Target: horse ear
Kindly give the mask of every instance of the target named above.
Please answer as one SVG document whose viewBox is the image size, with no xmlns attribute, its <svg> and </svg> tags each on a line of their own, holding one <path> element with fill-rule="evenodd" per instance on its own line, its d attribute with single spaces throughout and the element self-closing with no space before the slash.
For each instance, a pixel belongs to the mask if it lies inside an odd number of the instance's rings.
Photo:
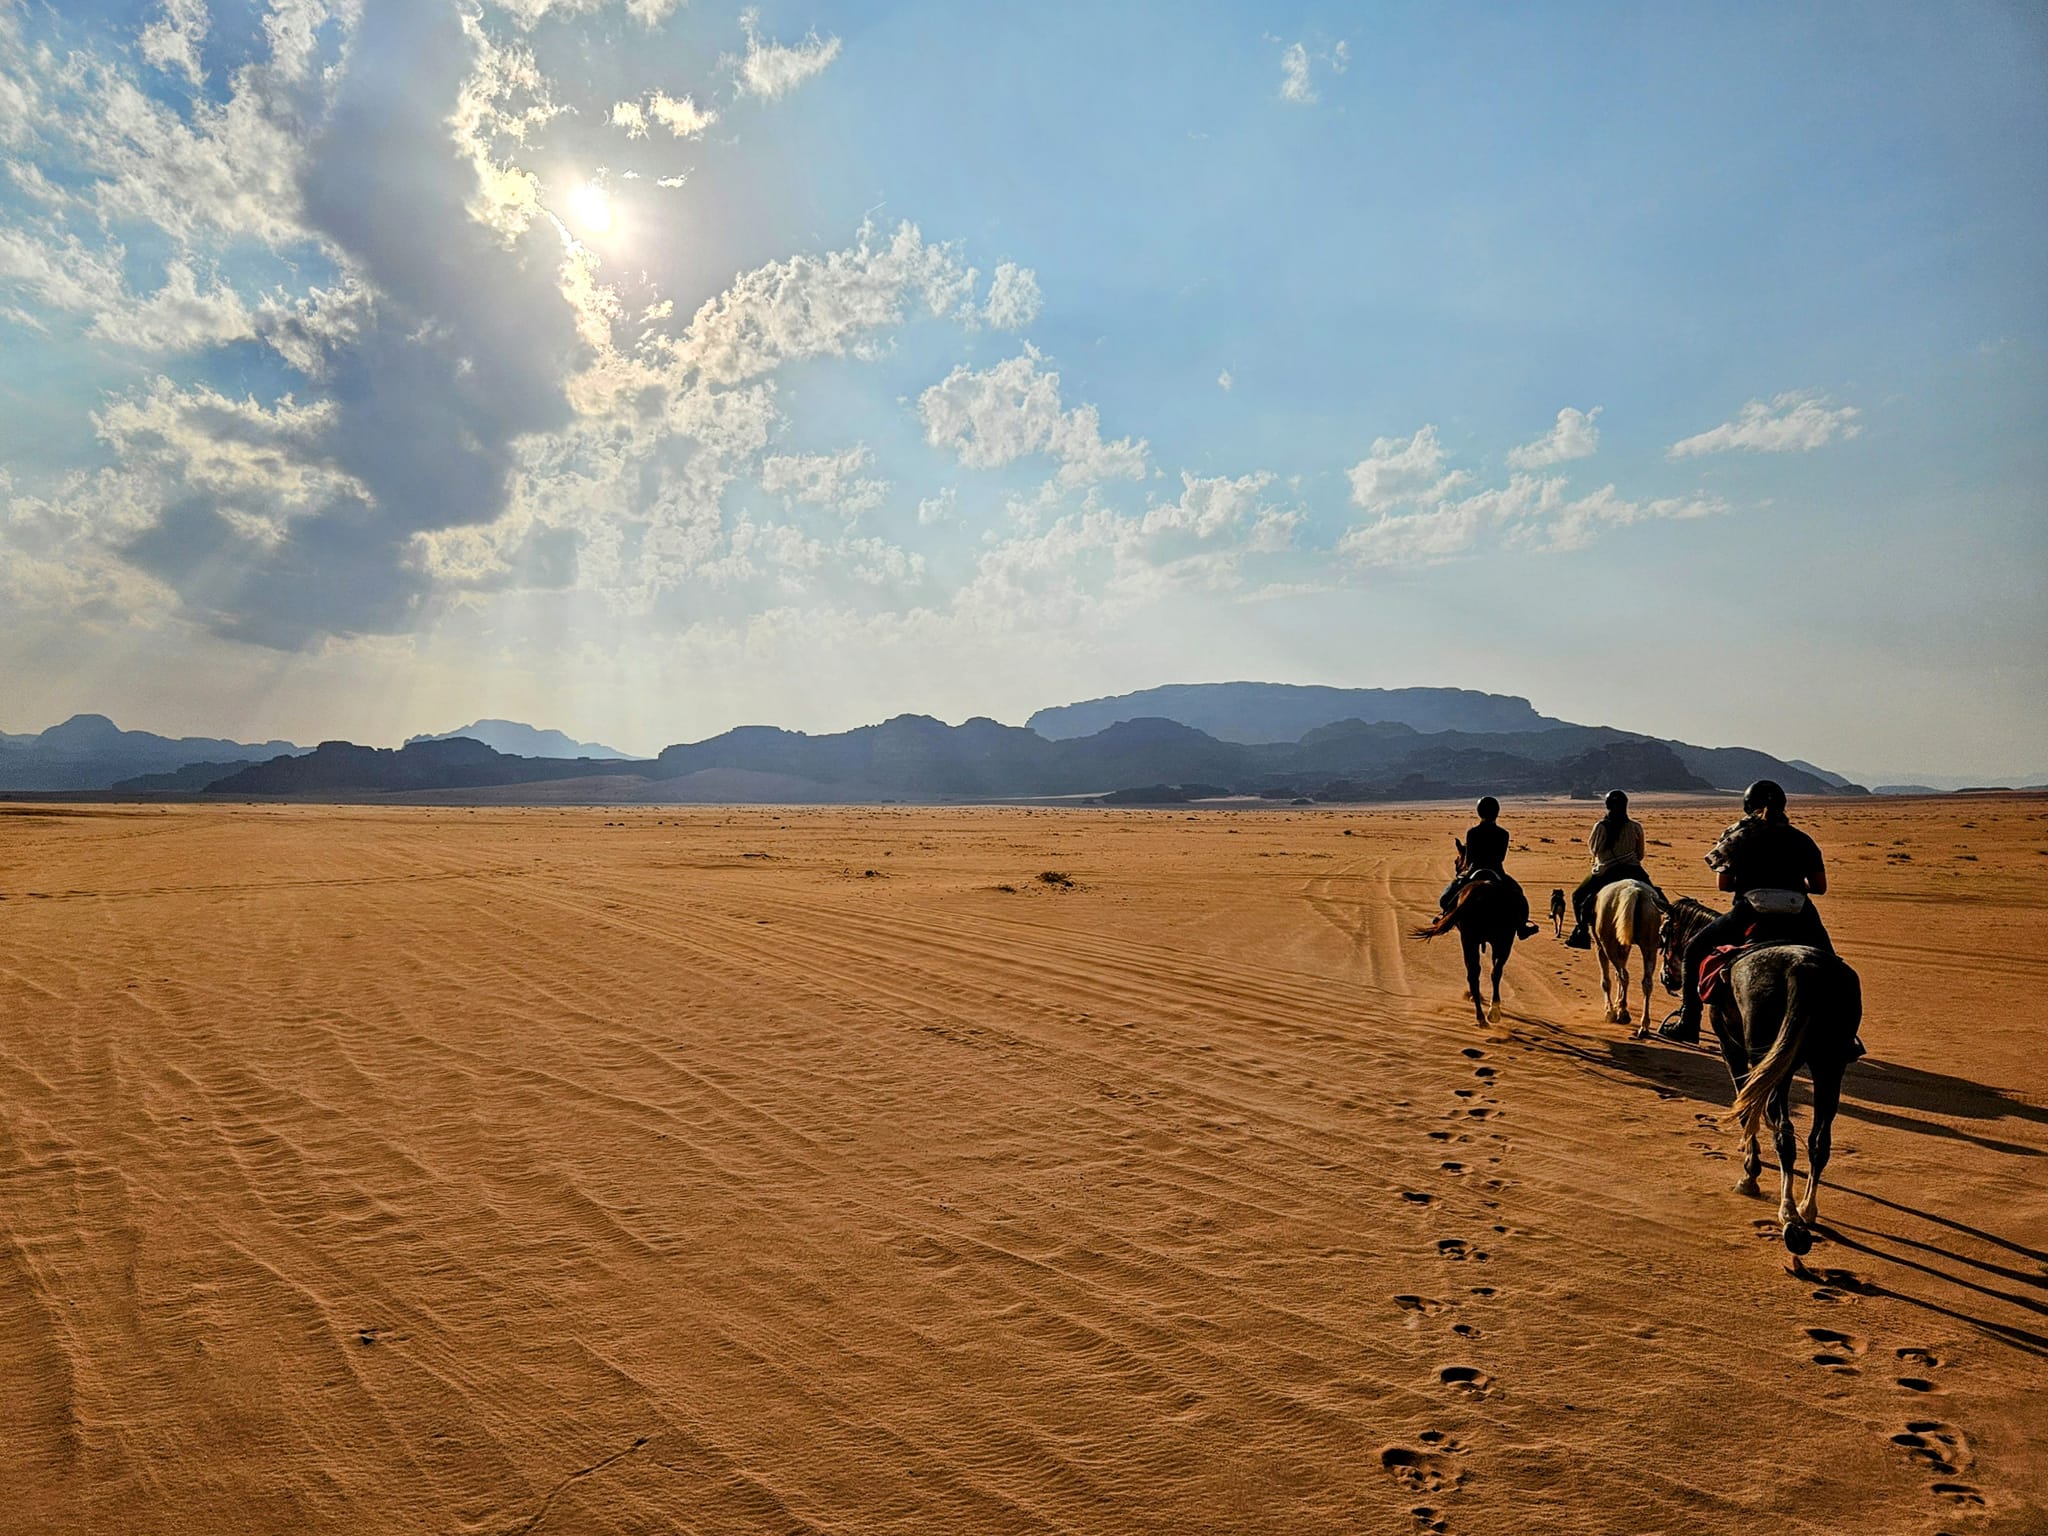
<svg viewBox="0 0 2048 1536">
<path fill-rule="evenodd" d="M 1465 848 L 1464 842 L 1453 833 L 1454 846 L 1462 853 Z"/>
</svg>

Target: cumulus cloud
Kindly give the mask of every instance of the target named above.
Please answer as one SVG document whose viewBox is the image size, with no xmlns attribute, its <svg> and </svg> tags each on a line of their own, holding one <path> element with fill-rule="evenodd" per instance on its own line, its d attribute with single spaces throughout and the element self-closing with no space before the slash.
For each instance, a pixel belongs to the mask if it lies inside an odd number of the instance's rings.
<svg viewBox="0 0 2048 1536">
<path fill-rule="evenodd" d="M 1861 434 L 1856 407 L 1829 407 L 1825 396 L 1813 392 L 1796 391 L 1779 394 L 1770 401 L 1752 400 L 1743 407 L 1736 419 L 1673 444 L 1666 455 L 1673 460 L 1735 450 L 1762 452 L 1808 451 Z"/>
<path fill-rule="evenodd" d="M 1408 439 L 1385 437 L 1375 439 L 1370 452 L 1347 471 L 1353 504 L 1367 511 L 1379 511 L 1430 492 L 1440 496 L 1465 479 L 1461 471 L 1443 476 L 1446 454 L 1433 425 L 1425 425 Z"/>
<path fill-rule="evenodd" d="M 1535 469 L 1592 456 L 1597 451 L 1598 431 L 1596 420 L 1602 408 L 1597 406 L 1585 412 L 1569 407 L 1561 408 L 1552 429 L 1541 438 L 1510 450 L 1507 456 L 1509 467 L 1517 469 Z"/>
<path fill-rule="evenodd" d="M 768 100 L 778 99 L 824 71 L 837 58 L 842 46 L 838 36 L 821 39 L 814 29 L 797 45 L 785 45 L 760 37 L 758 12 L 752 9 L 742 12 L 741 23 L 747 42 L 745 55 L 735 65 L 740 93 Z"/>
<path fill-rule="evenodd" d="M 91 335 L 118 345 L 151 352 L 190 352 L 254 336 L 253 318 L 236 291 L 215 280 L 201 291 L 191 264 L 175 259 L 166 266 L 164 286 L 148 298 L 103 309 L 89 331 Z"/>
<path fill-rule="evenodd" d="M 1233 388 L 1234 381 L 1230 372 L 1227 368 L 1219 372 L 1216 382 L 1219 388 L 1227 392 Z"/>
<path fill-rule="evenodd" d="M 1304 44 L 1296 41 L 1285 49 L 1282 56 L 1282 81 L 1278 92 L 1282 100 L 1299 105 L 1314 104 L 1319 98 L 1310 83 L 1310 59 Z"/>
<path fill-rule="evenodd" d="M 1080 485 L 1104 480 L 1141 478 L 1147 469 L 1147 443 L 1129 438 L 1103 441 L 1098 410 L 1090 404 L 1063 410 L 1058 372 L 1041 368 L 1042 355 L 1028 344 L 1019 355 L 980 372 L 962 365 L 919 397 L 918 410 L 929 444 L 954 450 L 962 464 L 976 468 L 997 468 L 1032 453 L 1045 453 L 1061 461 L 1059 477 L 1063 484 Z"/>
<path fill-rule="evenodd" d="M 1016 330 L 1030 324 L 1039 314 L 1041 303 L 1040 289 L 1034 272 L 1010 262 L 1002 262 L 995 269 L 983 315 L 989 326 L 1001 330 Z"/>
</svg>

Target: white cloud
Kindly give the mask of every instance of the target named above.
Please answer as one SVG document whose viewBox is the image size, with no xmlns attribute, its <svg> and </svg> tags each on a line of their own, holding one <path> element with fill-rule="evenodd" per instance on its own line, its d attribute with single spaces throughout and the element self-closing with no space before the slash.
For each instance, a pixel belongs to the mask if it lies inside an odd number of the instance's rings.
<svg viewBox="0 0 2048 1536">
<path fill-rule="evenodd" d="M 872 454 L 865 445 L 856 445 L 837 454 L 795 455 L 771 455 L 762 460 L 760 482 L 763 491 L 784 496 L 786 503 L 814 504 L 831 510 L 850 520 L 881 505 L 890 488 L 888 481 L 863 474 L 872 465 Z"/>
<path fill-rule="evenodd" d="M 979 373 L 962 365 L 919 396 L 918 412 L 930 444 L 953 449 L 962 463 L 975 468 L 998 468 L 1031 453 L 1044 452 L 1062 461 L 1059 476 L 1063 484 L 1078 485 L 1109 479 L 1138 479 L 1146 473 L 1146 442 L 1127 438 L 1104 442 L 1098 412 L 1091 404 L 1063 410 L 1057 371 L 1040 369 L 1041 354 L 1028 344 L 1019 355 Z"/>
<path fill-rule="evenodd" d="M 144 29 L 138 40 L 140 53 L 146 61 L 165 71 L 182 73 L 194 86 L 203 85 L 204 76 L 199 56 L 200 45 L 208 29 L 208 15 L 204 0 L 162 0 L 158 18 Z"/>
<path fill-rule="evenodd" d="M 1463 472 L 1441 475 L 1446 456 L 1434 425 L 1425 425 L 1409 439 L 1383 437 L 1375 440 L 1367 456 L 1347 470 L 1353 504 L 1367 511 L 1382 511 L 1391 506 L 1430 494 L 1440 496 L 1464 481 Z"/>
<path fill-rule="evenodd" d="M 204 291 L 199 290 L 192 266 L 180 259 L 167 263 L 164 286 L 149 298 L 102 311 L 88 333 L 113 344 L 151 352 L 190 352 L 254 336 L 251 314 L 234 291 L 216 280 Z"/>
<path fill-rule="evenodd" d="M 736 65 L 740 93 L 770 100 L 777 99 L 824 71 L 837 58 L 842 46 L 838 36 L 820 39 L 814 29 L 800 44 L 788 45 L 762 40 L 758 30 L 758 12 L 750 9 L 742 13 L 741 24 L 747 40 L 746 54 Z"/>
<path fill-rule="evenodd" d="M 647 114 L 637 102 L 621 101 L 614 104 L 609 119 L 611 125 L 624 128 L 628 139 L 647 138 Z"/>
<path fill-rule="evenodd" d="M 932 526 L 953 521 L 956 515 L 957 489 L 948 485 L 931 496 L 920 500 L 917 509 L 917 520 L 920 526 Z"/>
<path fill-rule="evenodd" d="M 1219 388 L 1227 392 L 1232 390 L 1234 381 L 1230 372 L 1227 368 L 1219 372 L 1216 382 Z"/>
<path fill-rule="evenodd" d="M 1319 98 L 1310 83 L 1310 58 L 1303 44 L 1297 41 L 1285 49 L 1282 56 L 1282 81 L 1279 92 L 1281 100 L 1302 105 L 1314 104 Z"/>
<path fill-rule="evenodd" d="M 919 298 L 934 316 L 957 312 L 972 292 L 974 271 L 961 265 L 949 247 L 925 243 L 916 226 L 905 223 L 880 245 L 865 225 L 853 247 L 821 256 L 800 255 L 741 274 L 725 292 L 704 303 L 672 350 L 676 367 L 722 385 L 760 376 L 795 358 L 843 354 L 861 337 L 902 324 L 909 301 Z"/>
<path fill-rule="evenodd" d="M 1673 444 L 1666 454 L 1672 460 L 1734 450 L 1765 452 L 1806 451 L 1816 449 L 1838 439 L 1850 439 L 1860 434 L 1855 407 L 1829 408 L 1825 396 L 1811 392 L 1795 391 L 1778 394 L 1767 404 L 1759 399 L 1748 402 L 1734 420 Z"/>
<path fill-rule="evenodd" d="M 718 120 L 717 111 L 698 107 L 690 96 L 673 97 L 656 90 L 648 99 L 648 114 L 678 138 L 686 138 L 700 135 Z"/>
<path fill-rule="evenodd" d="M 1534 469 L 1588 457 L 1596 453 L 1599 435 L 1596 420 L 1602 408 L 1597 406 L 1585 412 L 1569 407 L 1561 408 L 1552 429 L 1541 438 L 1510 450 L 1506 457 L 1509 467 L 1517 469 Z"/>
<path fill-rule="evenodd" d="M 1030 324 L 1040 312 L 1041 296 L 1035 273 L 1012 262 L 1002 262 L 995 269 L 984 313 L 985 320 L 991 327 L 1001 330 L 1016 330 Z"/>
</svg>

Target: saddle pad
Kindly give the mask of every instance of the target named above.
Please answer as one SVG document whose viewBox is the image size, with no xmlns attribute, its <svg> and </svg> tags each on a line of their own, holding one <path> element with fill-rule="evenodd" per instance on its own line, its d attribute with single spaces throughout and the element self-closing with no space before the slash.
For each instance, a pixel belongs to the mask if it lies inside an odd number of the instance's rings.
<svg viewBox="0 0 2048 1536">
<path fill-rule="evenodd" d="M 1711 1004 L 1727 973 L 1737 959 L 1756 946 L 1752 941 L 1737 944 L 1721 945 L 1708 952 L 1701 965 L 1699 985 L 1699 994 L 1703 1004 Z"/>
</svg>

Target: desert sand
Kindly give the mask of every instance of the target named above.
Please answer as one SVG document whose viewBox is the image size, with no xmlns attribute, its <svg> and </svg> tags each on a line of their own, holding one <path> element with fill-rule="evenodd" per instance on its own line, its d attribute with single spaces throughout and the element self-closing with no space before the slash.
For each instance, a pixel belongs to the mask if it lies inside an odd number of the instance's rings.
<svg viewBox="0 0 2048 1536">
<path fill-rule="evenodd" d="M 1499 1024 L 1479 1027 L 1460 998 L 1456 943 L 1399 936 L 1431 911 L 1465 807 L 1224 811 L 0 806 L 0 1530 L 104 1532 L 2041 1532 L 2048 1513 L 2048 800 L 1798 803 L 1832 860 L 1827 920 L 1864 980 L 1869 1058 L 1850 1070 L 1816 1248 L 1795 1274 L 1764 1199 L 1736 1196 L 1721 1062 L 1602 1021 L 1596 961 L 1543 935 L 1517 950 Z M 1516 870 L 1537 902 L 1577 877 L 1593 807 L 1509 804 Z M 1652 869 L 1673 892 L 1708 893 L 1701 856 L 1728 804 L 1648 802 Z"/>
</svg>

